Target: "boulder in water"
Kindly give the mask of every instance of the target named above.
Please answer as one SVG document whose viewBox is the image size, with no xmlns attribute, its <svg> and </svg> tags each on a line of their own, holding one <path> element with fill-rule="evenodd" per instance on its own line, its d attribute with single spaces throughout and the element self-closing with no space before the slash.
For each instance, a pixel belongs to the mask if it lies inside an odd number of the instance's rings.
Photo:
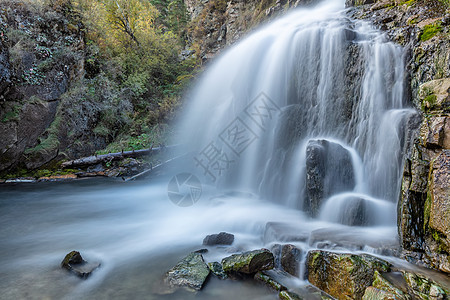
<svg viewBox="0 0 450 300">
<path fill-rule="evenodd" d="M 89 263 L 84 260 L 81 255 L 78 251 L 72 251 L 67 254 L 61 263 L 61 267 L 73 273 L 79 277 L 85 279 L 91 275 L 93 271 L 99 267 L 101 263 Z"/>
<path fill-rule="evenodd" d="M 211 246 L 216 245 L 231 245 L 234 241 L 234 235 L 229 233 L 223 232 L 218 233 L 220 234 L 214 234 L 206 236 L 203 241 L 203 245 Z"/>
<path fill-rule="evenodd" d="M 209 275 L 210 270 L 204 261 L 202 255 L 198 253 L 193 252 L 184 258 L 179 262 L 171 269 L 167 272 L 165 280 L 168 285 L 172 287 L 184 287 L 190 290 L 198 291 L 202 288 L 205 282 Z"/>
<path fill-rule="evenodd" d="M 223 270 L 227 273 L 236 273 L 253 274 L 259 271 L 268 270 L 274 268 L 274 256 L 269 250 L 265 249 L 260 249 L 246 252 L 239 254 L 235 254 L 225 258 L 222 261 Z"/>
<path fill-rule="evenodd" d="M 361 299 L 363 296 L 367 287 L 371 286 L 374 279 L 375 270 L 386 272 L 390 270 L 391 265 L 385 261 L 369 255 L 360 255 L 340 253 L 336 253 L 327 251 L 316 250 L 308 252 L 307 263 L 308 279 L 310 283 L 334 297 L 338 299 Z"/>
<path fill-rule="evenodd" d="M 302 250 L 293 245 L 289 244 L 282 246 L 280 262 L 282 269 L 286 271 L 288 273 L 294 276 L 298 276 L 299 274 L 300 260 L 301 260 Z"/>
<path fill-rule="evenodd" d="M 309 212 L 311 216 L 317 216 L 323 201 L 330 196 L 335 194 L 353 190 L 355 186 L 355 176 L 353 168 L 352 158 L 350 152 L 339 144 L 325 140 L 310 140 L 306 149 L 306 198 L 305 209 Z"/>
</svg>

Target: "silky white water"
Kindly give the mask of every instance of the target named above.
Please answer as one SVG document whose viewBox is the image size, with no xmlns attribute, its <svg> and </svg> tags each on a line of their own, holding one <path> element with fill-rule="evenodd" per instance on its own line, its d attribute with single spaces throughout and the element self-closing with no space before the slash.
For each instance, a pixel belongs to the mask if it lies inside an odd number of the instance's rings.
<svg viewBox="0 0 450 300">
<path fill-rule="evenodd" d="M 309 249 L 322 248 L 343 251 L 362 251 L 386 255 L 398 245 L 397 237 L 395 204 L 399 194 L 406 123 L 415 112 L 405 106 L 404 91 L 405 79 L 402 48 L 390 42 L 366 22 L 351 20 L 345 14 L 343 1 L 325 1 L 314 8 L 300 8 L 254 32 L 211 62 L 185 101 L 186 106 L 178 125 L 177 144 L 182 143 L 183 154 L 190 153 L 165 172 L 165 176 L 136 183 L 117 181 L 83 181 L 56 185 L 48 184 L 0 187 L 0 287 L 4 299 L 28 298 L 33 299 L 128 299 L 135 298 L 158 299 L 273 299 L 277 297 L 253 282 L 220 281 L 212 278 L 203 291 L 196 295 L 182 291 L 166 296 L 160 285 L 165 272 L 189 252 L 203 248 L 202 240 L 208 234 L 226 231 L 235 234 L 235 242 L 229 247 L 210 248 L 204 256 L 207 262 L 217 261 L 233 253 L 290 242 L 303 249 L 304 255 Z M 87 261 L 100 261 L 103 265 L 85 282 L 59 268 L 60 260 L 71 250 L 79 250 Z M 201 186 L 181 185 L 178 194 L 195 196 L 192 206 L 174 205 L 173 176 L 180 173 L 196 175 Z M 297 284 L 304 284 L 304 273 L 300 272 Z"/>
</svg>

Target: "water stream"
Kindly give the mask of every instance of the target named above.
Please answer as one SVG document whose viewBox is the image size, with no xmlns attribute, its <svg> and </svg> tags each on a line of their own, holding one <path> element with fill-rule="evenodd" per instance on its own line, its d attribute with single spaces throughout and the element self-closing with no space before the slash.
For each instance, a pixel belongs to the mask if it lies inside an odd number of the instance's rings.
<svg viewBox="0 0 450 300">
<path fill-rule="evenodd" d="M 214 261 L 236 252 L 271 246 L 277 243 L 291 242 L 304 250 L 322 248 L 344 251 L 363 251 L 387 256 L 397 246 L 396 207 L 401 176 L 406 124 L 415 111 L 405 106 L 404 91 L 405 79 L 402 48 L 390 42 L 366 22 L 351 20 L 344 14 L 342 0 L 330 0 L 311 8 L 298 9 L 256 31 L 225 52 L 210 65 L 188 97 L 186 110 L 180 122 L 176 141 L 186 144 L 183 150 L 191 154 L 163 176 L 134 183 L 106 180 L 80 181 L 71 183 L 0 186 L 0 289 L 4 299 L 28 298 L 33 299 L 123 299 L 128 298 L 165 299 L 276 299 L 274 295 L 252 282 L 219 281 L 213 278 L 202 293 L 193 294 L 182 291 L 167 296 L 161 288 L 161 279 L 165 272 L 190 251 L 200 249 L 203 238 L 208 234 L 226 231 L 236 235 L 233 246 L 211 249 L 205 256 L 205 261 Z M 70 250 L 80 250 L 87 260 L 102 262 L 102 266 L 88 281 L 82 281 L 59 268 L 59 263 Z M 169 199 L 168 190 L 176 194 L 169 182 L 178 173 L 194 174 L 202 186 L 180 186 L 179 194 L 195 198 L 191 206 L 176 205 Z M 299 274 L 298 284 L 304 284 L 303 274 Z"/>
</svg>

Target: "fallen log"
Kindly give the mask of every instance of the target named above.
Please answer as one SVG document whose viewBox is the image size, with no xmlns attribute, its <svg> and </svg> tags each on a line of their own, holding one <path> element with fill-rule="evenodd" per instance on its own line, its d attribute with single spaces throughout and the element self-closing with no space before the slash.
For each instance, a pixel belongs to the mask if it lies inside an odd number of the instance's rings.
<svg viewBox="0 0 450 300">
<path fill-rule="evenodd" d="M 169 163 L 181 158 L 187 156 L 187 154 L 183 154 L 183 155 L 178 156 L 163 162 L 155 166 L 151 166 L 150 168 L 143 171 L 135 175 L 128 178 L 121 177 L 125 181 L 132 181 L 140 177 L 147 175 L 153 171 L 154 171 Z"/>
<path fill-rule="evenodd" d="M 110 162 L 115 160 L 119 160 L 127 158 L 134 158 L 156 154 L 162 151 L 174 149 L 180 145 L 173 145 L 171 146 L 163 146 L 146 149 L 119 152 L 100 155 L 96 155 L 77 159 L 65 162 L 60 165 L 64 168 L 71 167 L 87 166 L 105 162 Z"/>
</svg>

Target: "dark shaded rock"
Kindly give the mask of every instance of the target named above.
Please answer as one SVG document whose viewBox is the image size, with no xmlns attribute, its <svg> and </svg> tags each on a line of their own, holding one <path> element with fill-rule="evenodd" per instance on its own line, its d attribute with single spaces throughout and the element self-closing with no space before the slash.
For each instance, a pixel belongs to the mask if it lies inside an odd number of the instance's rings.
<svg viewBox="0 0 450 300">
<path fill-rule="evenodd" d="M 202 255 L 199 253 L 191 253 L 179 262 L 170 270 L 166 274 L 165 280 L 168 285 L 172 287 L 185 287 L 191 290 L 195 290 L 197 291 L 201 289 L 209 275 L 210 270 L 204 261 Z"/>
<path fill-rule="evenodd" d="M 68 268 L 70 264 L 79 264 L 83 262 L 83 260 L 81 254 L 77 251 L 72 251 L 66 255 L 64 259 L 61 263 L 61 267 L 66 268 Z"/>
<path fill-rule="evenodd" d="M 214 245 L 230 245 L 233 243 L 234 239 L 234 235 L 229 233 L 223 232 L 218 233 L 220 234 L 214 234 L 206 236 L 203 241 L 203 245 L 213 246 Z"/>
<path fill-rule="evenodd" d="M 311 216 L 317 216 L 321 207 L 323 200 L 334 194 L 353 190 L 355 183 L 355 175 L 353 169 L 352 159 L 350 153 L 343 147 L 336 143 L 325 140 L 310 140 L 306 150 L 306 198 L 305 209 L 309 212 Z"/>
<path fill-rule="evenodd" d="M 207 264 L 212 273 L 218 277 L 218 278 L 223 279 L 227 279 L 228 277 L 226 273 L 224 271 L 222 265 L 218 262 L 211 262 Z"/>
<path fill-rule="evenodd" d="M 99 267 L 101 263 L 89 263 L 83 260 L 81 254 L 77 251 L 73 251 L 68 253 L 65 257 L 61 263 L 61 267 L 71 272 L 81 278 L 85 279 L 91 275 L 93 271 Z"/>
<path fill-rule="evenodd" d="M 252 274 L 264 270 L 268 270 L 274 268 L 274 256 L 269 250 L 265 249 L 260 249 L 262 250 L 257 250 L 245 252 L 240 254 L 235 254 L 231 256 L 224 258 L 222 261 L 223 270 L 227 273 L 237 273 Z"/>
<path fill-rule="evenodd" d="M 281 267 L 288 273 L 294 276 L 298 276 L 299 275 L 299 271 L 302 252 L 302 250 L 293 245 L 289 244 L 282 246 L 280 264 L 281 262 Z"/>
<path fill-rule="evenodd" d="M 204 254 L 208 252 L 208 249 L 203 249 L 205 248 L 194 251 L 194 253 L 197 253 Z"/>
<path fill-rule="evenodd" d="M 339 253 L 335 253 L 326 251 L 317 250 L 308 252 L 307 261 L 308 279 L 310 283 L 334 297 L 338 299 L 361 299 L 367 287 L 372 284 L 374 277 L 375 270 L 386 272 L 390 270 L 391 265 L 387 262 L 369 255 L 360 255 Z"/>
<path fill-rule="evenodd" d="M 0 100 L 4 100 L 5 97 L 9 91 L 11 87 L 12 81 L 11 82 L 12 75 L 11 66 L 9 60 L 9 53 L 8 49 L 0 39 Z"/>
</svg>

